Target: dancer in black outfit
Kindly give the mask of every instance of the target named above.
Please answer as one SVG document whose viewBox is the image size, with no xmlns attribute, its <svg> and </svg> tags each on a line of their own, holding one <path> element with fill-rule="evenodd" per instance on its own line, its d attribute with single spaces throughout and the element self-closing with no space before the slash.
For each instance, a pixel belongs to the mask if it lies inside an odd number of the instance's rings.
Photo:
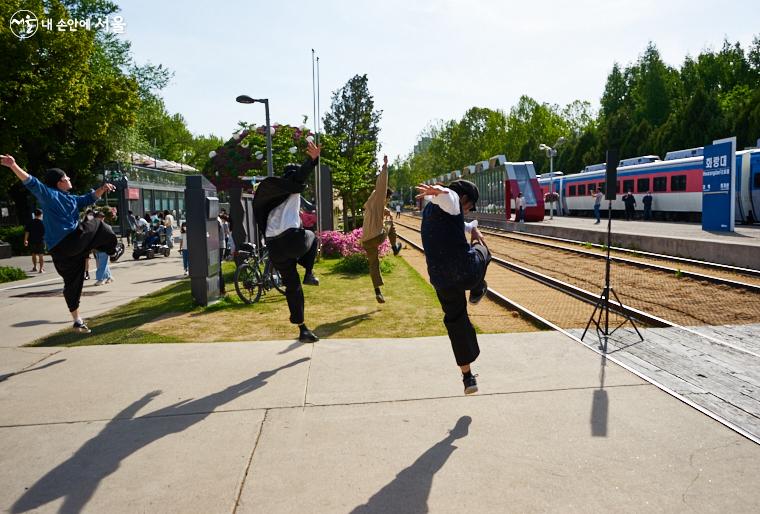
<svg viewBox="0 0 760 514">
<path fill-rule="evenodd" d="M 300 207 L 300 194 L 304 191 L 306 182 L 316 164 L 321 150 L 310 141 L 307 150 L 308 158 L 301 166 L 290 164 L 286 166 L 282 177 L 268 177 L 261 182 L 255 192 L 253 203 L 254 216 L 260 231 L 264 235 L 271 262 L 280 274 L 286 289 L 285 294 L 290 313 L 290 322 L 299 326 L 299 340 L 303 342 L 316 342 L 319 338 L 305 326 L 304 317 L 304 295 L 296 265 L 300 265 L 305 268 L 304 285 L 320 285 L 313 273 L 313 268 L 317 252 L 317 239 L 313 231 L 303 229 L 299 213 Z"/>
</svg>

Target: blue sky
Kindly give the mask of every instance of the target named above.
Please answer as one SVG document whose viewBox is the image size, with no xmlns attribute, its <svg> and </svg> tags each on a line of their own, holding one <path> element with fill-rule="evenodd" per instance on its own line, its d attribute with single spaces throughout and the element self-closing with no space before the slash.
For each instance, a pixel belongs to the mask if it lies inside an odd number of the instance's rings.
<svg viewBox="0 0 760 514">
<path fill-rule="evenodd" d="M 420 133 L 432 120 L 458 119 L 472 106 L 509 110 L 524 93 L 539 101 L 563 105 L 577 99 L 589 101 L 597 108 L 606 78 L 615 60 L 623 65 L 635 61 L 652 40 L 668 64 L 679 66 L 686 55 L 696 56 L 704 48 L 719 49 L 724 38 L 748 47 L 754 35 L 760 35 L 760 10 L 750 1 L 577 0 L 573 2 L 473 0 L 384 0 L 379 2 L 328 0 L 322 2 L 282 1 L 165 1 L 125 0 L 118 2 L 127 25 L 124 37 L 130 40 L 136 62 L 162 64 L 174 71 L 172 83 L 162 93 L 169 110 L 183 114 L 192 132 L 229 137 L 240 120 L 264 124 L 264 106 L 236 104 L 238 94 L 269 98 L 272 122 L 300 124 L 306 114 L 312 126 L 312 47 L 320 58 L 321 112 L 329 110 L 331 94 L 355 74 L 367 74 L 376 107 L 383 110 L 380 138 L 383 152 L 392 157 L 410 152 Z"/>
</svg>

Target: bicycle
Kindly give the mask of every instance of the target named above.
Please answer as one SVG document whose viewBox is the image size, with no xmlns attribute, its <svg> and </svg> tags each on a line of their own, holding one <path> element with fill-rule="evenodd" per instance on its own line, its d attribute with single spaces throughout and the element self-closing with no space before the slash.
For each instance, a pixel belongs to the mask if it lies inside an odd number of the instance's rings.
<svg viewBox="0 0 760 514">
<path fill-rule="evenodd" d="M 285 287 L 279 273 L 272 264 L 266 246 L 259 250 L 253 243 L 244 243 L 238 251 L 238 263 L 234 275 L 234 283 L 237 294 L 244 303 L 249 304 L 257 302 L 261 296 L 272 289 L 276 290 L 285 295 Z"/>
</svg>

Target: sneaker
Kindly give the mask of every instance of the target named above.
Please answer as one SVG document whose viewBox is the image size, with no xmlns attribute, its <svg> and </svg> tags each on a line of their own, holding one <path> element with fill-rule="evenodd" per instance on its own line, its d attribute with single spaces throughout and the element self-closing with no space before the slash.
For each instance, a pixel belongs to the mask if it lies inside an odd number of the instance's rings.
<svg viewBox="0 0 760 514">
<path fill-rule="evenodd" d="M 310 329 L 305 329 L 300 331 L 299 338 L 299 342 L 306 343 L 313 343 L 318 341 L 319 339 Z"/>
<path fill-rule="evenodd" d="M 308 273 L 310 274 L 305 275 L 303 280 L 303 284 L 307 285 L 311 285 L 318 286 L 319 284 L 319 278 L 315 277 L 313 273 Z"/>
<path fill-rule="evenodd" d="M 464 377 L 463 375 L 464 392 L 467 396 L 478 392 L 478 388 L 475 374 L 471 374 L 470 376 Z"/>
<path fill-rule="evenodd" d="M 85 321 L 77 321 L 73 323 L 73 328 L 72 326 L 73 331 L 81 333 L 91 333 L 91 331 L 84 322 Z"/>
<path fill-rule="evenodd" d="M 35 272 L 37 272 L 37 268 L 35 267 L 33 267 L 30 271 L 30 273 Z"/>
<path fill-rule="evenodd" d="M 106 282 L 103 280 L 98 280 L 93 284 L 96 286 L 100 286 L 104 284 Z"/>
<path fill-rule="evenodd" d="M 392 250 L 393 250 L 394 255 L 398 255 L 400 252 L 402 248 L 402 247 L 401 243 L 397 243 L 397 244 L 393 246 Z"/>
<path fill-rule="evenodd" d="M 479 290 L 471 290 L 469 298 L 469 303 L 474 305 L 480 302 L 487 292 L 487 284 L 484 279 L 482 288 Z"/>
<path fill-rule="evenodd" d="M 376 293 L 376 299 L 378 303 L 385 303 L 385 301 L 384 297 L 381 292 L 377 292 L 379 293 Z"/>
<path fill-rule="evenodd" d="M 89 272 L 86 271 L 84 275 L 84 279 L 87 280 L 91 279 L 90 278 Z"/>
<path fill-rule="evenodd" d="M 40 274 L 45 273 L 45 270 L 41 268 L 39 271 Z"/>
<path fill-rule="evenodd" d="M 188 270 L 185 270 L 184 272 L 184 276 L 188 276 Z"/>
<path fill-rule="evenodd" d="M 105 280 L 105 284 L 109 284 L 114 282 L 113 278 L 110 277 Z"/>
</svg>

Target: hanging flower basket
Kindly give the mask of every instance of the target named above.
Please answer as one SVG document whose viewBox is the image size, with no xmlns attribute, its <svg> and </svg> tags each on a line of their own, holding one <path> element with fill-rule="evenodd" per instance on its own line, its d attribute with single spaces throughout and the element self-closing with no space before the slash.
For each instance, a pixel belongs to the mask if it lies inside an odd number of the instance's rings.
<svg viewBox="0 0 760 514">
<path fill-rule="evenodd" d="M 545 203 L 554 203 L 558 201 L 559 201 L 559 197 L 558 193 L 554 192 L 549 192 L 544 195 L 544 199 Z"/>
</svg>

